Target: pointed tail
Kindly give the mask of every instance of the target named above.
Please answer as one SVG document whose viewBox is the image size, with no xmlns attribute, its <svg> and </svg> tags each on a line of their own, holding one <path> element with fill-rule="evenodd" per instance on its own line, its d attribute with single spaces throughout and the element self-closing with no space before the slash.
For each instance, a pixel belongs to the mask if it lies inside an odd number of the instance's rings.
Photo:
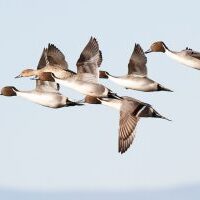
<svg viewBox="0 0 200 200">
<path fill-rule="evenodd" d="M 74 102 L 74 101 L 67 100 L 66 103 L 66 107 L 73 106 L 82 106 L 85 105 L 81 102 L 83 101 L 78 101 Z"/>
<path fill-rule="evenodd" d="M 160 91 L 166 91 L 173 92 L 173 91 L 159 84 L 157 86 L 157 90 Z"/>
<path fill-rule="evenodd" d="M 173 121 L 172 120 L 165 117 L 160 114 L 155 110 L 153 110 L 152 116 L 156 118 L 159 118 L 164 119 L 169 121 Z"/>
<path fill-rule="evenodd" d="M 114 93 L 110 90 L 109 89 L 108 96 L 106 97 L 110 98 L 119 99 L 124 99 L 122 97 L 117 95 L 117 93 Z"/>
</svg>

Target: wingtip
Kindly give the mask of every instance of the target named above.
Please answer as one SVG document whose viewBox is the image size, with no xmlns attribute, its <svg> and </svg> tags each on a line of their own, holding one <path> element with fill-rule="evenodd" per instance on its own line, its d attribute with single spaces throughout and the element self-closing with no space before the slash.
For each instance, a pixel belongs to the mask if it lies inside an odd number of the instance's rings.
<svg viewBox="0 0 200 200">
<path fill-rule="evenodd" d="M 122 154 L 121 155 L 125 153 L 128 149 L 124 149 L 120 148 L 118 149 L 118 153 Z"/>
<path fill-rule="evenodd" d="M 139 43 L 135 43 L 135 47 L 141 46 L 139 44 Z"/>
<path fill-rule="evenodd" d="M 96 37 L 91 36 L 89 42 L 93 42 L 94 41 L 96 43 L 98 43 Z"/>
<path fill-rule="evenodd" d="M 48 49 L 54 46 L 54 44 L 50 43 L 48 43 L 48 48 L 46 49 Z"/>
</svg>

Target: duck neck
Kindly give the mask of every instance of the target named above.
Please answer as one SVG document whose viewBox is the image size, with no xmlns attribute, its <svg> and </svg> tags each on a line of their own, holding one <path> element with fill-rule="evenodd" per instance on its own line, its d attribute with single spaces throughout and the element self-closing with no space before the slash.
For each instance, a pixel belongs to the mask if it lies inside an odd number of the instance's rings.
<svg viewBox="0 0 200 200">
<path fill-rule="evenodd" d="M 119 77 L 109 75 L 109 79 L 113 82 L 117 84 L 121 85 L 122 83 L 123 76 Z"/>
<path fill-rule="evenodd" d="M 122 102 L 120 101 L 122 100 L 116 99 L 101 99 L 102 104 L 116 109 L 119 110 L 121 109 Z"/>
<path fill-rule="evenodd" d="M 110 78 L 118 78 L 118 76 L 114 76 L 109 74 L 108 77 L 108 78 L 112 79 Z"/>
<path fill-rule="evenodd" d="M 165 52 L 165 54 L 173 59 L 176 59 L 174 60 L 178 59 L 177 56 L 177 52 L 176 51 L 172 51 L 168 49 L 166 49 Z"/>
</svg>

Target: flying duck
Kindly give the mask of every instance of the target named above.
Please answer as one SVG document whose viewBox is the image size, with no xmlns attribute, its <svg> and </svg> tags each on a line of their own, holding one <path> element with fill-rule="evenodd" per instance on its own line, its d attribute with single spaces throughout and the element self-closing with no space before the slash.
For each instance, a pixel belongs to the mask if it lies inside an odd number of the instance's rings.
<svg viewBox="0 0 200 200">
<path fill-rule="evenodd" d="M 129 61 L 128 68 L 128 74 L 123 76 L 113 76 L 108 73 L 109 72 L 104 71 L 100 71 L 100 78 L 105 78 L 110 80 L 126 88 L 126 89 L 130 89 L 147 92 L 160 91 L 170 91 L 171 93 L 171 90 L 165 87 L 151 79 L 147 77 L 147 66 L 146 68 L 147 58 L 143 50 L 139 44 L 135 44 L 134 50 Z"/>
</svg>

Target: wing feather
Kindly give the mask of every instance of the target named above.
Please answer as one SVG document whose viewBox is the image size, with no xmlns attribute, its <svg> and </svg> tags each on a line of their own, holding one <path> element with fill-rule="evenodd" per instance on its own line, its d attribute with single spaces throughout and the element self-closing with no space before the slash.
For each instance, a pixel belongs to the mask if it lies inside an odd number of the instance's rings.
<svg viewBox="0 0 200 200">
<path fill-rule="evenodd" d="M 57 65 L 63 69 L 67 70 L 68 68 L 68 64 L 63 53 L 53 44 L 48 44 L 47 55 L 48 60 L 51 66 L 52 65 Z"/>
<path fill-rule="evenodd" d="M 56 82 L 52 82 L 46 81 L 36 80 L 36 89 L 40 90 L 44 90 L 46 87 L 46 90 L 55 90 L 53 91 L 59 90 L 59 84 L 55 83 Z M 37 69 L 40 69 L 48 65 L 49 64 L 48 55 L 48 49 L 44 48 L 38 64 Z"/>
<path fill-rule="evenodd" d="M 129 61 L 128 68 L 128 72 L 129 76 L 130 74 L 142 76 L 146 76 L 147 74 L 147 66 L 146 68 L 147 58 L 143 50 L 139 44 L 135 44 L 134 50 Z"/>
<path fill-rule="evenodd" d="M 137 123 L 139 119 L 138 117 L 131 115 L 131 113 L 127 113 L 122 111 L 120 113 L 120 118 L 119 127 L 120 125 L 119 132 L 119 141 L 118 150 L 121 154 L 127 151 L 127 150 L 131 145 L 134 139 L 135 135 L 135 130 Z"/>
<path fill-rule="evenodd" d="M 99 71 L 98 66 L 99 68 L 101 64 L 103 59 L 102 58 L 102 53 L 99 49 L 99 46 L 97 41 L 96 38 L 91 37 L 89 41 L 83 50 L 78 60 L 76 66 L 77 64 L 77 74 L 84 73 L 88 73 L 93 74 L 96 78 L 97 83 L 98 81 L 99 75 Z"/>
</svg>

